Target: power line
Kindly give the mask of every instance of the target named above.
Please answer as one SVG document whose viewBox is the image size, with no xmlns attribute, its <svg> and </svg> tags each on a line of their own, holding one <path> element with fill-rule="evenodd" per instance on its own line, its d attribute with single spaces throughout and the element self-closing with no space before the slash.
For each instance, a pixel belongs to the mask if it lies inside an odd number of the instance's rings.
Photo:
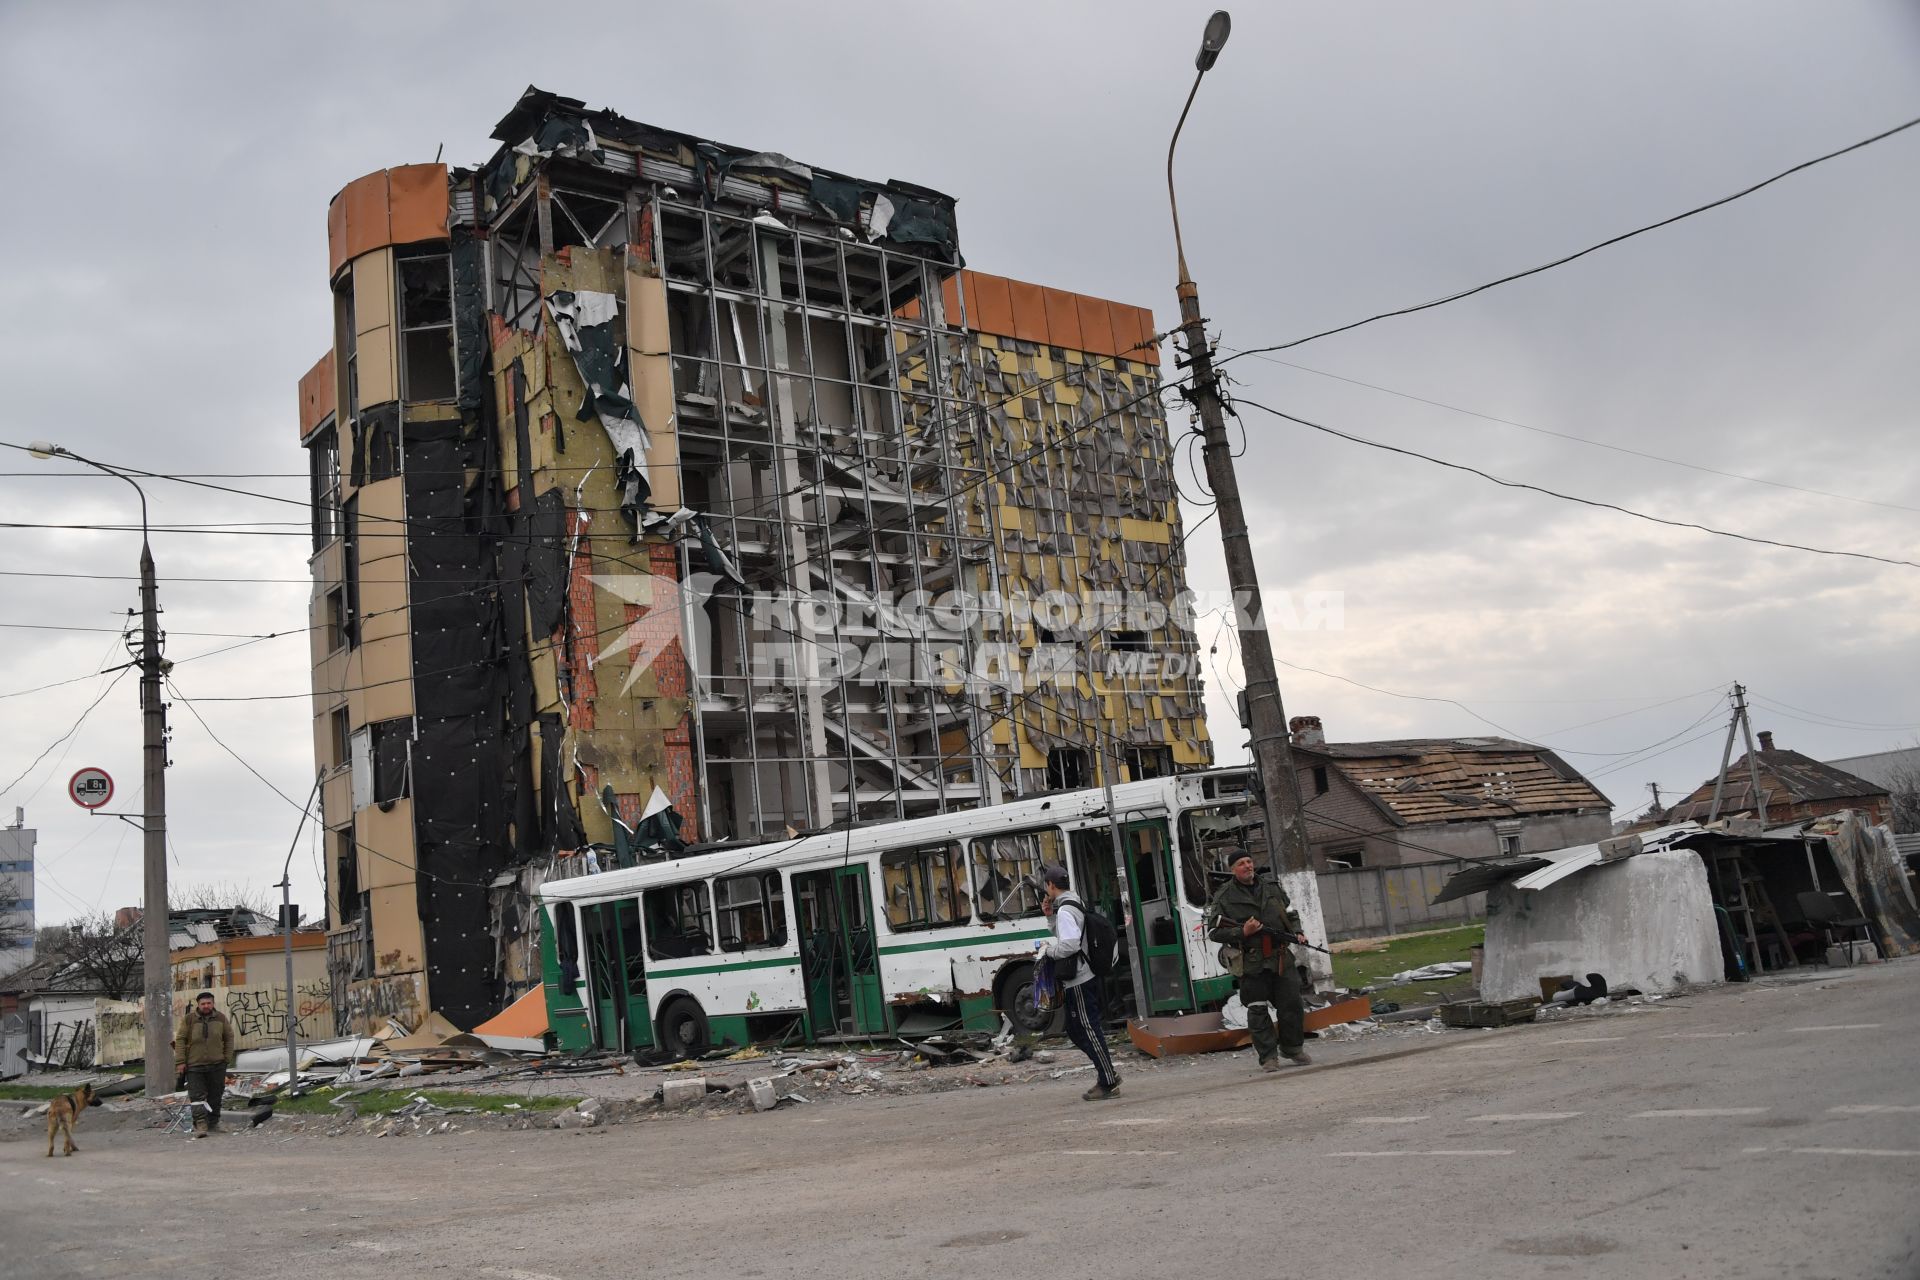
<svg viewBox="0 0 1920 1280">
<path fill-rule="evenodd" d="M 108 695 L 124 676 L 128 668 L 121 668 L 110 681 L 80 715 L 69 729 L 35 757 L 33 761 L 4 787 L 0 787 L 0 796 L 4 796 L 22 781 L 55 749 L 72 737 L 79 729 L 91 713 Z"/>
<path fill-rule="evenodd" d="M 1920 569 L 1920 562 L 1860 552 L 1829 549 L 1742 534 L 1689 521 L 1674 520 L 1645 513 L 1605 501 L 1580 497 L 1525 482 L 1506 479 L 1469 465 L 1452 462 L 1413 450 L 1362 437 L 1296 416 L 1243 397 L 1237 397 L 1234 403 L 1248 405 L 1271 415 L 1350 442 L 1413 458 L 1449 469 L 1469 473 L 1503 487 L 1526 490 L 1585 506 L 1613 511 L 1649 522 L 1676 528 L 1689 529 L 1744 542 L 1829 556 L 1857 559 L 1889 565 Z"/>
<path fill-rule="evenodd" d="M 1677 214 L 1612 237 L 1548 262 L 1423 303 L 1374 314 L 1363 319 L 1288 341 L 1246 350 L 1221 361 L 1223 365 L 1243 356 L 1288 349 L 1326 337 L 1350 331 L 1378 321 L 1436 308 L 1569 263 L 1600 250 L 1719 207 L 1759 191 L 1791 175 L 1886 139 L 1920 124 L 1920 118 L 1915 118 L 1849 145 L 1795 165 L 1751 186 Z"/>
<path fill-rule="evenodd" d="M 1553 430 L 1489 414 L 1255 352 L 1247 352 L 1266 362 L 1479 419 L 1558 439 L 1712 475 L 1770 487 L 1874 507 L 1920 513 L 1920 507 L 1845 494 L 1728 471 L 1561 431 Z"/>
<path fill-rule="evenodd" d="M 1849 727 L 1893 729 L 1911 729 L 1919 726 L 1908 724 L 1858 721 L 1784 703 L 1777 699 L 1755 693 L 1751 695 L 1757 700 L 1765 702 L 1772 706 L 1803 713 L 1807 715 L 1824 717 Z"/>
</svg>

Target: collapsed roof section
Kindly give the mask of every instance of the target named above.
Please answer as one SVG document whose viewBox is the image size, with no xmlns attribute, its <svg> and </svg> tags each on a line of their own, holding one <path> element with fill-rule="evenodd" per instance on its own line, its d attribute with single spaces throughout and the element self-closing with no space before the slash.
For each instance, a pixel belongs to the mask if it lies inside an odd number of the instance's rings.
<svg viewBox="0 0 1920 1280">
<path fill-rule="evenodd" d="M 1611 804 L 1593 785 L 1549 749 L 1504 738 L 1478 737 L 1295 745 L 1296 754 L 1326 758 L 1400 825 L 1608 810 Z"/>
<path fill-rule="evenodd" d="M 898 180 L 869 181 L 801 163 L 779 153 L 742 148 L 633 121 L 607 109 L 588 110 L 582 101 L 530 86 L 490 134 L 504 145 L 480 170 L 481 217 L 489 220 L 509 206 L 540 170 L 540 161 L 557 158 L 597 170 L 618 185 L 658 183 L 707 207 L 756 214 L 764 211 L 790 225 L 794 220 L 843 228 L 863 239 L 950 266 L 960 266 L 953 197 Z M 572 226 L 559 228 L 562 239 L 573 234 L 590 239 L 612 219 L 618 207 L 610 201 L 565 214 Z M 892 299 L 896 307 L 907 305 L 912 293 Z"/>
</svg>

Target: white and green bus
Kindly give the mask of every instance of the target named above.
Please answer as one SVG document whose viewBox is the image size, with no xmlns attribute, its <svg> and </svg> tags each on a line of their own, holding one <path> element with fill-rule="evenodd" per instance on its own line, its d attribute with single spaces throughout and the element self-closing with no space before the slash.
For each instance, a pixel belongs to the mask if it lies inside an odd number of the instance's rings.
<svg viewBox="0 0 1920 1280">
<path fill-rule="evenodd" d="M 1242 831 L 1249 776 L 1246 769 L 1217 769 L 1114 786 L 1123 853 L 1116 866 L 1106 792 L 1096 789 L 1054 793 L 966 811 L 691 854 L 674 860 L 547 882 L 539 891 L 541 954 L 550 1026 L 562 1049 L 661 1049 L 685 1056 L 757 1040 L 881 1036 L 919 1027 L 999 1028 L 1002 1010 L 1022 1029 L 1042 1028 L 1031 998 L 1034 940 L 1048 934 L 1036 874 L 1046 862 L 1066 865 L 1075 891 L 1121 926 L 1122 946 L 1138 954 L 1148 1014 L 1216 1009 L 1233 990 L 1202 925 L 1202 909 Z M 1123 998 L 1133 984 L 1130 961 L 1110 980 Z"/>
</svg>

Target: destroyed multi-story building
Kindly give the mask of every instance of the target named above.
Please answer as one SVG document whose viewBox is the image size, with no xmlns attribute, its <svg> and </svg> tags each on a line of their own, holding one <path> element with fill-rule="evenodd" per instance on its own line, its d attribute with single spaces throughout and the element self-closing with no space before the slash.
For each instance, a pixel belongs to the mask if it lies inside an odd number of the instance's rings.
<svg viewBox="0 0 1920 1280">
<path fill-rule="evenodd" d="M 327 215 L 336 341 L 300 385 L 300 428 L 313 473 L 313 714 L 328 846 L 329 968 L 343 1030 L 441 1012 L 465 1027 L 533 984 L 526 896 L 562 857 L 653 857 L 689 845 L 907 817 L 1210 764 L 1193 633 L 1183 613 L 1185 559 L 1152 317 L 1146 310 L 963 269 L 952 198 L 899 181 L 871 182 L 631 121 L 531 88 L 493 131 L 500 149 L 477 169 L 403 165 L 349 182 Z"/>
</svg>

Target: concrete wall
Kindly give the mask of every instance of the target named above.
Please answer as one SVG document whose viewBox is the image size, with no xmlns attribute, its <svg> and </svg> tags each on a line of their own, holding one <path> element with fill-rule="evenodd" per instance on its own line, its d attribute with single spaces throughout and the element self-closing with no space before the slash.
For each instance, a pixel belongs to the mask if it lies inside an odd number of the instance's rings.
<svg viewBox="0 0 1920 1280">
<path fill-rule="evenodd" d="M 1477 895 L 1433 906 L 1431 900 L 1462 864 L 1429 860 L 1418 864 L 1322 872 L 1317 876 L 1328 938 L 1337 941 L 1461 925 L 1480 919 L 1485 913 L 1485 895 Z"/>
<path fill-rule="evenodd" d="M 1513 820 L 1434 824 L 1406 828 L 1399 833 L 1401 863 L 1408 864 L 1432 860 L 1438 855 L 1457 857 L 1486 858 L 1500 856 L 1499 829 Z M 1611 816 L 1606 810 L 1587 813 L 1535 816 L 1519 819 L 1520 853 L 1544 852 L 1599 842 L 1611 836 Z"/>
<path fill-rule="evenodd" d="M 1482 996 L 1489 1001 L 1538 996 L 1541 976 L 1602 974 L 1611 988 L 1633 987 L 1650 994 L 1665 994 L 1680 988 L 1721 983 L 1724 975 L 1711 895 L 1704 863 L 1690 851 L 1676 850 L 1644 854 L 1597 866 L 1537 892 L 1501 885 L 1488 893 Z"/>
</svg>

